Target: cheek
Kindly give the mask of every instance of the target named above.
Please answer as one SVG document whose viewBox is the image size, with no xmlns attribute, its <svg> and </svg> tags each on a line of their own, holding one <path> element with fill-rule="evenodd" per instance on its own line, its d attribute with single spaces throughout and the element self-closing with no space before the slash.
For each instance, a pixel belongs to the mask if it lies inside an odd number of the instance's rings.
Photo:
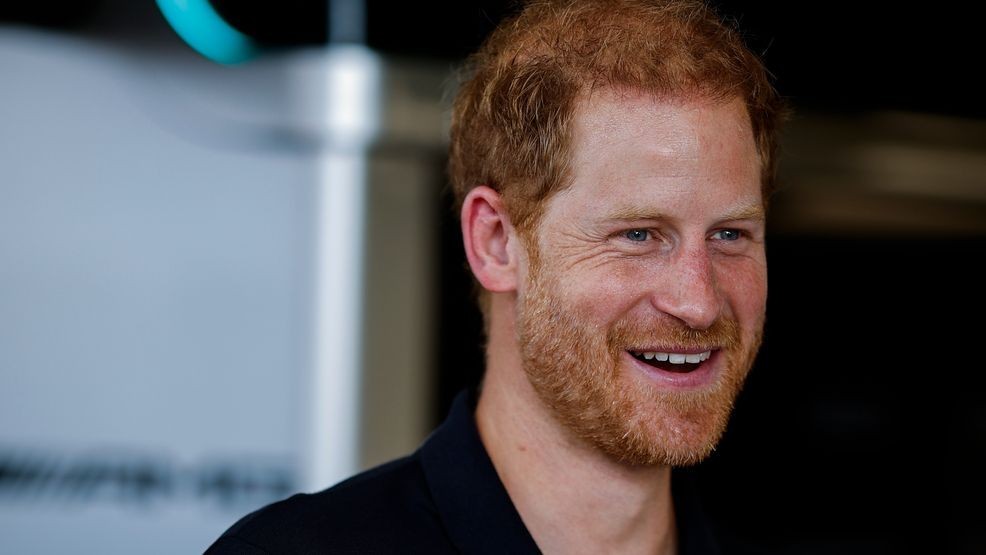
<svg viewBox="0 0 986 555">
<path fill-rule="evenodd" d="M 603 269 L 572 274 L 567 277 L 562 288 L 566 297 L 581 316 L 598 323 L 609 323 L 622 317 L 645 294 L 640 278 L 640 270 L 631 264 L 609 264 Z"/>
<path fill-rule="evenodd" d="M 746 327 L 751 325 L 758 326 L 762 323 L 766 307 L 767 285 L 766 265 L 764 259 L 743 259 L 719 265 L 717 269 L 717 281 L 725 301 L 735 317 Z"/>
</svg>

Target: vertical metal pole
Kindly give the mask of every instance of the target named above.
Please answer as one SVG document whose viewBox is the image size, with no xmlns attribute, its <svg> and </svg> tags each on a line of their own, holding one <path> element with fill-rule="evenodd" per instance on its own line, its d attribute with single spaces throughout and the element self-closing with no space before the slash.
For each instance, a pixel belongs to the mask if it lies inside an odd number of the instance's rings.
<svg viewBox="0 0 986 555">
<path fill-rule="evenodd" d="M 380 91 L 381 65 L 379 57 L 364 47 L 356 45 L 329 46 L 326 56 L 325 139 L 319 157 L 320 179 L 318 197 L 314 347 L 310 449 L 304 487 L 310 491 L 326 487 L 358 471 L 362 359 L 364 298 L 363 294 L 364 242 L 367 202 L 369 148 L 378 131 L 381 96 Z"/>
</svg>

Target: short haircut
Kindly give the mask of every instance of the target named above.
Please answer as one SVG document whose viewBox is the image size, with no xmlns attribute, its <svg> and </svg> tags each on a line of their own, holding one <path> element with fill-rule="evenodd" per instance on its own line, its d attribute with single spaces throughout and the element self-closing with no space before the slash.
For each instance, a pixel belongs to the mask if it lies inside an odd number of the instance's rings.
<svg viewBox="0 0 986 555">
<path fill-rule="evenodd" d="M 769 75 L 761 60 L 745 46 L 738 30 L 700 0 L 532 0 L 518 14 L 500 24 L 467 63 L 465 76 L 454 101 L 450 134 L 449 173 L 458 210 L 470 189 L 484 184 L 500 192 L 513 225 L 524 234 L 538 222 L 546 200 L 569 184 L 567 171 L 570 155 L 570 124 L 579 101 L 593 91 L 606 88 L 642 92 L 665 98 L 705 99 L 722 103 L 738 97 L 745 102 L 761 162 L 761 181 L 765 202 L 775 187 L 778 126 L 789 110 L 770 82 Z"/>
<path fill-rule="evenodd" d="M 745 103 L 761 160 L 764 199 L 768 199 L 775 186 L 778 125 L 786 110 L 759 58 L 745 46 L 739 32 L 699 0 L 533 0 L 516 16 L 501 23 L 466 65 L 467 78 L 458 91 L 453 108 L 449 160 L 449 171 L 457 209 L 471 188 L 487 184 L 502 195 L 513 225 L 523 232 L 536 222 L 545 200 L 568 185 L 566 172 L 570 155 L 570 124 L 578 101 L 594 89 L 609 88 L 643 92 L 662 97 L 727 101 L 739 96 Z"/>
</svg>

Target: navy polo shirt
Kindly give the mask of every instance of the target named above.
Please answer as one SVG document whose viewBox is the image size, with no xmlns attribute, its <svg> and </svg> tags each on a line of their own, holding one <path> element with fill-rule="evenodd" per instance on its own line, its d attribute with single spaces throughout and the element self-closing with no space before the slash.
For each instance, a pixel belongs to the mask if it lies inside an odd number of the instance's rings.
<svg viewBox="0 0 986 555">
<path fill-rule="evenodd" d="M 430 435 L 415 453 L 365 472 L 316 494 L 300 494 L 261 509 L 238 521 L 206 551 L 207 555 L 236 554 L 248 555 L 294 553 L 410 553 L 523 554 L 540 552 L 512 503 L 481 442 L 474 418 L 476 395 L 464 392 L 457 397 L 446 421 Z M 681 555 L 716 554 L 721 552 L 701 511 L 694 487 L 684 471 L 674 470 L 672 484 Z"/>
</svg>

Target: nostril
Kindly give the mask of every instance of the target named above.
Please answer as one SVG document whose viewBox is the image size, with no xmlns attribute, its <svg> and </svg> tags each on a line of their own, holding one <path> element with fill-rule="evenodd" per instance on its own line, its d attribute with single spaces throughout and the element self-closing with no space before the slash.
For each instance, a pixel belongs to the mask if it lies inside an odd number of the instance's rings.
<svg viewBox="0 0 986 555">
<path fill-rule="evenodd" d="M 693 285 L 689 287 L 681 287 L 676 291 L 661 295 L 654 295 L 653 306 L 658 310 L 678 320 L 688 327 L 694 329 L 705 329 L 711 326 L 720 316 L 723 302 L 718 294 L 713 288 L 704 289 Z"/>
</svg>

